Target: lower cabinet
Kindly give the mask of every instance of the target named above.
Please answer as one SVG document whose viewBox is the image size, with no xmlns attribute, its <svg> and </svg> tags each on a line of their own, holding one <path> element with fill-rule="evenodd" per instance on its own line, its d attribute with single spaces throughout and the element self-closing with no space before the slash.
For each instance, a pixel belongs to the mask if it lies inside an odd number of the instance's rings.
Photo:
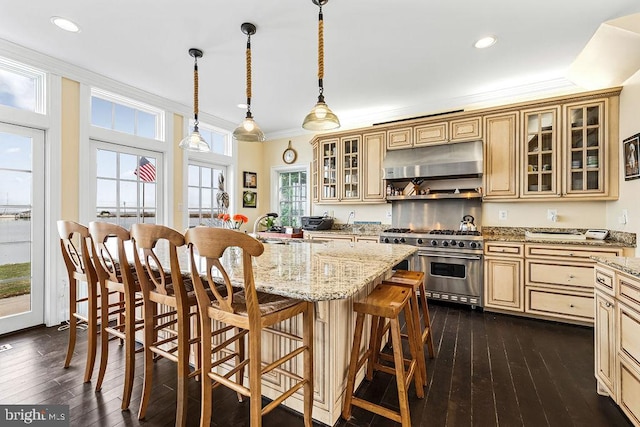
<svg viewBox="0 0 640 427">
<path fill-rule="evenodd" d="M 315 240 L 336 241 L 360 242 L 371 243 L 379 243 L 379 237 L 372 235 L 340 234 L 342 233 L 328 231 L 324 232 L 314 232 L 304 231 L 304 238 L 309 239 Z"/>
<path fill-rule="evenodd" d="M 635 426 L 640 426 L 640 278 L 634 277 L 602 263 L 597 264 L 595 274 L 595 374 L 598 386 L 598 393 L 610 396 Z M 611 292 L 607 282 L 597 279 L 607 277 L 612 279 L 614 286 L 614 296 L 610 296 Z"/>
<path fill-rule="evenodd" d="M 485 242 L 485 265 L 484 272 L 485 294 L 485 308 L 521 312 L 524 310 L 524 299 L 522 293 L 523 274 L 524 270 L 523 249 L 523 244 L 516 244 L 492 242 Z"/>
</svg>

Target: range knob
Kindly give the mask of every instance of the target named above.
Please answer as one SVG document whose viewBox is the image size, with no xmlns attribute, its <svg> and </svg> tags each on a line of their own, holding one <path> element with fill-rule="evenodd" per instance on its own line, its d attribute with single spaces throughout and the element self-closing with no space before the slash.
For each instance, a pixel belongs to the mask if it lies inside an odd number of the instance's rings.
<svg viewBox="0 0 640 427">
<path fill-rule="evenodd" d="M 456 246 L 457 242 L 455 240 L 451 240 L 450 243 L 451 246 Z"/>
<path fill-rule="evenodd" d="M 430 242 L 432 246 L 436 246 L 438 245 L 438 241 L 436 240 L 431 240 L 431 242 Z"/>
<path fill-rule="evenodd" d="M 419 244 L 423 244 L 423 239 L 419 238 L 417 240 L 418 245 Z"/>
<path fill-rule="evenodd" d="M 443 241 L 442 244 L 442 246 L 446 247 L 449 246 L 449 242 L 447 241 Z"/>
<path fill-rule="evenodd" d="M 406 241 L 404 237 L 400 239 L 401 244 L 402 243 L 405 243 Z"/>
<path fill-rule="evenodd" d="M 396 238 L 394 238 L 393 242 L 396 244 L 400 243 L 398 242 L 400 241 Z"/>
<path fill-rule="evenodd" d="M 387 238 L 385 237 L 383 241 L 385 243 L 389 243 L 389 238 Z"/>
<path fill-rule="evenodd" d="M 475 242 L 471 242 L 470 245 L 470 247 L 474 249 L 480 247 L 478 246 L 480 245 Z"/>
<path fill-rule="evenodd" d="M 458 241 L 458 246 L 462 248 L 464 247 L 464 243 L 465 242 L 461 241 L 459 243 Z"/>
</svg>

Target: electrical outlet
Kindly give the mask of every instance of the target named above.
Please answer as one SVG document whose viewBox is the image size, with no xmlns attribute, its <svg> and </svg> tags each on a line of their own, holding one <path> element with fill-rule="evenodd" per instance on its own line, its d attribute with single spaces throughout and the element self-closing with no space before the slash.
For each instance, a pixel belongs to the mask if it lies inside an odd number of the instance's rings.
<svg viewBox="0 0 640 427">
<path fill-rule="evenodd" d="M 388 218 L 392 218 L 392 212 L 390 209 L 388 212 L 387 210 L 386 217 Z"/>
<path fill-rule="evenodd" d="M 548 220 L 553 222 L 557 222 L 557 210 L 553 209 L 548 209 L 547 212 L 547 218 Z"/>
<path fill-rule="evenodd" d="M 501 220 L 506 220 L 507 218 L 507 211 L 505 210 L 500 210 L 498 214 L 498 219 Z"/>
<path fill-rule="evenodd" d="M 629 219 L 628 217 L 628 213 L 627 209 L 623 209 L 622 212 L 622 216 L 623 222 L 621 223 L 625 224 L 628 224 Z"/>
</svg>

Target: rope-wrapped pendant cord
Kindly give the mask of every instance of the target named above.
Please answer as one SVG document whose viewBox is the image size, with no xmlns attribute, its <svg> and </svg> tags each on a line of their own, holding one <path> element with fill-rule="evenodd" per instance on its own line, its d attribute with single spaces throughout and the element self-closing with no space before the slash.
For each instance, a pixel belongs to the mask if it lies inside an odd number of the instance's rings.
<svg viewBox="0 0 640 427">
<path fill-rule="evenodd" d="M 252 96 L 251 89 L 252 80 L 251 73 L 251 48 L 250 37 L 248 37 L 246 52 L 246 91 L 247 103 L 250 108 L 250 100 Z"/>
<path fill-rule="evenodd" d="M 322 87 L 322 82 L 324 75 L 324 47 L 323 32 L 324 26 L 322 9 L 320 6 L 318 29 L 318 78 L 320 82 L 320 86 Z"/>
<path fill-rule="evenodd" d="M 197 124 L 198 118 L 198 94 L 199 90 L 198 77 L 198 70 L 197 61 L 196 59 L 194 66 L 194 118 Z"/>
</svg>

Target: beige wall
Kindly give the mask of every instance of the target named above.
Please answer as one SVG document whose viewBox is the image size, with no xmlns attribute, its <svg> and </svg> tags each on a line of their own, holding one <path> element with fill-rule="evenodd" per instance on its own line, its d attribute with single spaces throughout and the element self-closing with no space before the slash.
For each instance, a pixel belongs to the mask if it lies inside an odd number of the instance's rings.
<svg viewBox="0 0 640 427">
<path fill-rule="evenodd" d="M 619 156 L 620 168 L 620 181 L 619 200 L 607 204 L 606 228 L 640 234 L 640 179 L 629 181 L 624 181 L 624 154 L 621 147 Z M 620 97 L 620 138 L 619 145 L 626 138 L 640 132 L 640 71 L 626 81 Z M 622 225 L 619 221 L 623 209 L 628 210 L 628 223 Z M 640 249 L 636 248 L 636 256 L 640 256 Z"/>
<path fill-rule="evenodd" d="M 80 139 L 79 135 L 80 93 L 80 83 L 62 77 L 61 124 L 61 159 L 60 170 L 62 187 L 61 198 L 61 218 L 66 220 L 79 221 L 79 155 Z"/>
<path fill-rule="evenodd" d="M 178 148 L 178 144 L 182 140 L 183 136 L 184 116 L 174 113 L 173 118 L 174 122 L 173 127 L 173 143 L 175 148 L 173 151 L 173 165 L 174 173 L 172 178 L 173 180 L 173 224 L 168 224 L 176 230 L 184 230 L 188 226 L 184 222 L 184 218 L 186 210 L 184 206 L 184 186 L 185 188 L 183 167 L 184 155 L 183 150 Z"/>
<path fill-rule="evenodd" d="M 482 206 L 482 226 L 522 227 L 547 227 L 570 228 L 604 228 L 606 221 L 606 202 L 529 202 L 507 203 L 484 202 Z M 557 211 L 557 222 L 547 220 L 547 213 L 549 209 Z M 499 220 L 499 213 L 502 209 L 507 212 L 507 220 Z"/>
<path fill-rule="evenodd" d="M 256 218 L 262 214 L 269 211 L 269 188 L 268 165 L 264 158 L 265 154 L 270 148 L 269 143 L 251 142 L 237 142 L 237 169 L 235 175 L 234 185 L 225 189 L 230 192 L 231 199 L 235 201 L 236 210 L 229 213 L 234 214 L 239 213 L 248 217 L 249 222 L 241 228 L 245 231 L 251 231 Z M 257 193 L 257 199 L 256 208 L 243 208 L 243 191 L 253 191 Z M 244 188 L 243 175 L 244 171 L 257 173 L 257 188 Z"/>
</svg>

